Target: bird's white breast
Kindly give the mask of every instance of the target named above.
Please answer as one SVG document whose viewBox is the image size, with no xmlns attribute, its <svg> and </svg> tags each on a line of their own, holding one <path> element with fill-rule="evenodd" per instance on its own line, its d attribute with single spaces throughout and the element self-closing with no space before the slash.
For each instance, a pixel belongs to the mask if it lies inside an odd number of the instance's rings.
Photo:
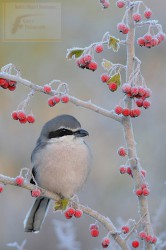
<svg viewBox="0 0 166 250">
<path fill-rule="evenodd" d="M 91 159 L 91 157 L 89 149 L 82 139 L 83 138 L 75 138 L 72 136 L 66 136 L 61 138 L 55 139 L 51 139 L 50 141 L 41 151 L 36 153 L 33 163 L 36 167 L 37 173 L 36 179 L 38 183 L 38 185 L 51 191 L 55 193 L 60 194 L 65 197 L 68 198 L 72 196 L 77 193 L 84 183 L 87 177 L 89 170 Z"/>
</svg>

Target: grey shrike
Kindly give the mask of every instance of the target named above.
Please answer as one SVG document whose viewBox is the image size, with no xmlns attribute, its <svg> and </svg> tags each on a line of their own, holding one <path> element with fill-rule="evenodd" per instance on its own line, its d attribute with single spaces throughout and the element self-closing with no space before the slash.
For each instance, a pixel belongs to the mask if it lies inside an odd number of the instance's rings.
<svg viewBox="0 0 166 250">
<path fill-rule="evenodd" d="M 80 190 L 87 178 L 90 169 L 91 161 L 91 151 L 82 138 L 88 135 L 87 130 L 82 129 L 80 124 L 77 119 L 69 115 L 60 115 L 47 122 L 43 127 L 31 156 L 32 166 L 33 164 L 32 173 L 39 187 L 45 188 L 46 189 L 65 198 L 70 198 Z M 38 197 L 25 218 L 24 225 L 25 232 L 39 232 L 43 222 L 48 209 L 49 199 L 45 197 Z M 30 183 L 34 183 L 32 179 Z"/>
</svg>

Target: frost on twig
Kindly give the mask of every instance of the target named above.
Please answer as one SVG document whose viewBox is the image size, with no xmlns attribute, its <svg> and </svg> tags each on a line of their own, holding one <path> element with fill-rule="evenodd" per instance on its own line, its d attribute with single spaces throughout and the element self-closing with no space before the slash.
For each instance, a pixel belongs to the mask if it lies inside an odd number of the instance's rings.
<svg viewBox="0 0 166 250">
<path fill-rule="evenodd" d="M 54 220 L 53 222 L 54 226 L 54 230 L 59 241 L 58 248 L 58 249 L 71 250 L 81 250 L 81 247 L 80 242 L 76 241 L 76 229 L 74 227 L 72 222 L 65 222 L 58 220 Z"/>
<path fill-rule="evenodd" d="M 17 242 L 12 243 L 8 243 L 7 246 L 12 247 L 13 247 L 18 250 L 27 250 L 23 247 L 25 247 L 27 240 L 24 240 L 20 246 Z"/>
</svg>

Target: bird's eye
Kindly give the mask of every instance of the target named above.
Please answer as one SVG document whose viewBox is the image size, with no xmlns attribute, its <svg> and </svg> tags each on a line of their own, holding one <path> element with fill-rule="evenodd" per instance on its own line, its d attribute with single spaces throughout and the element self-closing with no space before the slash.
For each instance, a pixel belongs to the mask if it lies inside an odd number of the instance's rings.
<svg viewBox="0 0 166 250">
<path fill-rule="evenodd" d="M 63 128 L 55 131 L 50 132 L 48 136 L 48 139 L 55 138 L 63 137 L 64 136 L 71 135 L 74 133 L 70 130 L 66 129 Z"/>
</svg>

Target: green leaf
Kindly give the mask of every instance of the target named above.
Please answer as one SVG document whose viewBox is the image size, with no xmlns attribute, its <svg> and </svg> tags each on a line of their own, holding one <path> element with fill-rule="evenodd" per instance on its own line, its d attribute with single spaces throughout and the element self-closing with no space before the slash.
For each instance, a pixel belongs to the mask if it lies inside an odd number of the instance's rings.
<svg viewBox="0 0 166 250">
<path fill-rule="evenodd" d="M 120 73 L 118 73 L 116 74 L 111 77 L 110 78 L 107 82 L 107 84 L 114 83 L 116 83 L 118 87 L 119 85 L 120 87 L 121 81 L 121 77 Z"/>
<path fill-rule="evenodd" d="M 113 36 L 110 36 L 109 39 L 108 44 L 108 48 L 112 48 L 114 52 L 117 52 L 120 46 L 119 43 L 121 41 Z"/>
<path fill-rule="evenodd" d="M 84 51 L 84 49 L 82 48 L 71 48 L 73 49 L 68 49 L 67 51 L 66 58 L 69 59 L 74 59 L 80 57 Z"/>
<path fill-rule="evenodd" d="M 105 59 L 103 59 L 102 63 L 102 67 L 105 68 L 103 69 L 109 71 L 111 69 L 112 65 L 113 64 L 109 61 Z"/>
<path fill-rule="evenodd" d="M 60 200 L 55 202 L 54 209 L 56 211 L 61 210 L 65 210 L 69 202 L 69 199 L 62 199 Z"/>
</svg>

